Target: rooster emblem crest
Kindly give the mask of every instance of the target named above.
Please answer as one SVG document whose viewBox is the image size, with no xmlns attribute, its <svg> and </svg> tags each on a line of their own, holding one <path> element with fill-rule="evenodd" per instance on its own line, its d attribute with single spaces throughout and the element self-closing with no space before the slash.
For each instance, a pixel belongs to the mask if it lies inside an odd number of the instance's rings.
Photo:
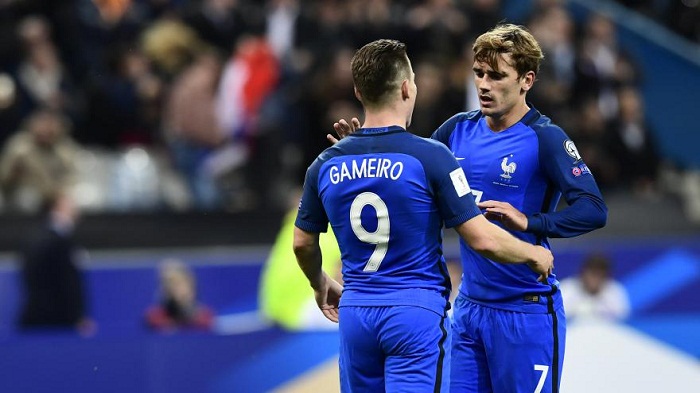
<svg viewBox="0 0 700 393">
<path fill-rule="evenodd" d="M 517 166 L 515 162 L 512 162 L 508 163 L 508 157 L 504 157 L 501 163 L 501 168 L 503 172 L 504 173 L 499 176 L 505 179 L 511 179 L 511 175 L 516 171 Z"/>
</svg>

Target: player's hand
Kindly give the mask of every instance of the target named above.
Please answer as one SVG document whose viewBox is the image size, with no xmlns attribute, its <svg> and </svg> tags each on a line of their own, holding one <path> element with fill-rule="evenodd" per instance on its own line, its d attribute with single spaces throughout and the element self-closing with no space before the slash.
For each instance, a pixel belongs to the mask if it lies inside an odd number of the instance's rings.
<svg viewBox="0 0 700 393">
<path fill-rule="evenodd" d="M 337 143 L 340 140 L 356 131 L 361 126 L 359 120 L 356 118 L 354 116 L 349 124 L 345 119 L 341 119 L 333 125 L 334 129 L 338 136 L 337 140 L 332 134 L 327 134 L 327 139 L 333 144 Z"/>
<path fill-rule="evenodd" d="M 554 266 L 553 262 L 554 258 L 551 251 L 541 246 L 535 246 L 535 252 L 533 256 L 532 261 L 528 262 L 528 266 L 535 272 L 539 274 L 538 281 L 543 283 L 547 283 L 548 276 L 552 273 Z"/>
<path fill-rule="evenodd" d="M 526 216 L 507 202 L 488 200 L 477 204 L 478 207 L 486 210 L 485 215 L 486 218 L 492 221 L 497 221 L 502 223 L 507 229 L 515 231 L 523 231 L 527 230 L 528 220 Z"/>
<path fill-rule="evenodd" d="M 320 285 L 314 291 L 316 301 L 319 307 L 326 318 L 333 322 L 338 323 L 338 307 L 343 288 L 339 283 L 331 278 L 324 272 L 323 272 Z"/>
</svg>

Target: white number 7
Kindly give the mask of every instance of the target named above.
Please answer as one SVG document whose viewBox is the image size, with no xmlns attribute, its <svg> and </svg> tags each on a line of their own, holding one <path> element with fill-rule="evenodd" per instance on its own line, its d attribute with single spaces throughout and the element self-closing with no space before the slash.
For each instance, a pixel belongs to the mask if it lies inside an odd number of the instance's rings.
<svg viewBox="0 0 700 393">
<path fill-rule="evenodd" d="M 545 365 L 541 365 L 535 364 L 534 366 L 534 370 L 542 372 L 540 376 L 540 378 L 536 387 L 534 393 L 540 393 L 545 383 L 549 368 L 549 366 Z"/>
<path fill-rule="evenodd" d="M 474 196 L 475 200 L 475 204 L 476 202 L 478 204 L 481 200 L 483 195 L 483 191 L 472 189 L 471 191 Z"/>
<path fill-rule="evenodd" d="M 387 205 L 378 195 L 371 192 L 365 192 L 358 195 L 354 200 L 350 208 L 350 221 L 352 230 L 360 241 L 370 244 L 376 245 L 375 249 L 368 261 L 363 270 L 369 272 L 376 272 L 386 255 L 388 250 L 388 244 L 390 237 L 390 223 Z M 376 230 L 373 232 L 369 232 L 362 226 L 361 217 L 362 210 L 366 205 L 370 205 L 375 209 L 378 221 Z"/>
</svg>

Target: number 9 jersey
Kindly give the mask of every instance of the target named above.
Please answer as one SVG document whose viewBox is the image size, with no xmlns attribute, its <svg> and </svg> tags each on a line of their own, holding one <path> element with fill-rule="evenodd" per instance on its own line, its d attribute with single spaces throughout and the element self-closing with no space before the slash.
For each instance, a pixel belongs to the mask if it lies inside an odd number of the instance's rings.
<svg viewBox="0 0 700 393">
<path fill-rule="evenodd" d="M 295 225 L 303 230 L 314 233 L 325 232 L 329 221 L 337 237 L 341 253 L 344 288 L 340 306 L 419 306 L 441 314 L 445 312 L 451 286 L 442 251 L 442 227 L 454 227 L 480 214 L 463 171 L 450 151 L 441 143 L 416 136 L 397 126 L 382 128 L 364 128 L 357 131 L 321 153 L 307 171 L 303 195 Z"/>
</svg>

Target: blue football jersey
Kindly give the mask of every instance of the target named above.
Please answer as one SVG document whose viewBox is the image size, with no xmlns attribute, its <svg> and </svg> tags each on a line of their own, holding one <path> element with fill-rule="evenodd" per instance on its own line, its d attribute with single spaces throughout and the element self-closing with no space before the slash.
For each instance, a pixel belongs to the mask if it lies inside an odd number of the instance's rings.
<svg viewBox="0 0 700 393">
<path fill-rule="evenodd" d="M 524 232 L 510 232 L 524 241 L 549 248 L 547 237 L 571 237 L 596 229 L 604 224 L 607 210 L 593 176 L 579 154 L 574 144 L 561 129 L 533 108 L 517 123 L 502 132 L 494 132 L 488 127 L 485 117 L 478 111 L 457 114 L 442 125 L 432 136 L 449 147 L 464 170 L 469 182 L 476 202 L 490 200 L 507 202 L 528 216 L 528 229 Z M 550 276 L 548 284 L 538 283 L 536 274 L 526 264 L 499 264 L 477 254 L 460 238 L 463 275 L 460 291 L 473 301 L 511 310 L 527 312 L 547 312 L 547 301 L 543 295 L 554 294 L 555 307 L 561 305 L 561 298 L 556 288 L 558 284 L 555 274 Z M 563 212 L 554 212 L 562 195 L 573 208 Z"/>
<path fill-rule="evenodd" d="M 446 307 L 450 289 L 450 283 L 442 251 L 442 226 L 453 227 L 479 214 L 463 171 L 451 153 L 444 145 L 432 140 L 418 137 L 397 126 L 361 129 L 324 151 L 307 170 L 303 194 L 295 226 L 309 232 L 324 232 L 330 222 L 338 241 L 341 253 L 344 288 L 340 306 L 381 306 L 396 305 L 421 306 L 442 314 Z"/>
</svg>

